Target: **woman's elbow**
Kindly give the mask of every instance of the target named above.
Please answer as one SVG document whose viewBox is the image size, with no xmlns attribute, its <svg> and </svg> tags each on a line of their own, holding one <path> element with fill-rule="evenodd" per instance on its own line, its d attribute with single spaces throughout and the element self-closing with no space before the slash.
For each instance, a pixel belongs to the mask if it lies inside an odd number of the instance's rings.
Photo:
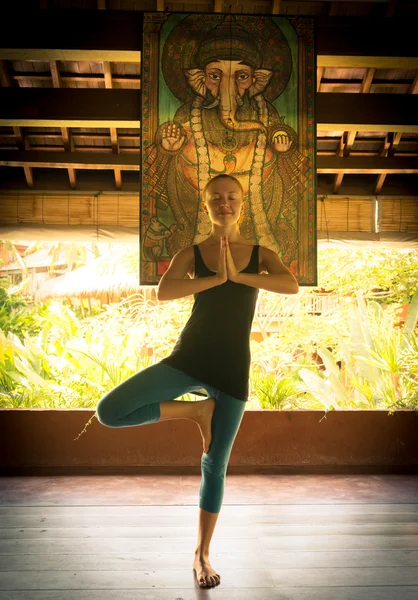
<svg viewBox="0 0 418 600">
<path fill-rule="evenodd" d="M 290 288 L 288 293 L 291 294 L 297 294 L 299 291 L 299 286 L 298 282 L 294 276 L 292 275 L 291 281 L 289 283 L 289 288 Z"/>
<path fill-rule="evenodd" d="M 164 286 L 162 286 L 159 284 L 157 288 L 156 293 L 157 298 L 159 301 L 163 301 L 167 299 L 164 296 Z"/>
</svg>

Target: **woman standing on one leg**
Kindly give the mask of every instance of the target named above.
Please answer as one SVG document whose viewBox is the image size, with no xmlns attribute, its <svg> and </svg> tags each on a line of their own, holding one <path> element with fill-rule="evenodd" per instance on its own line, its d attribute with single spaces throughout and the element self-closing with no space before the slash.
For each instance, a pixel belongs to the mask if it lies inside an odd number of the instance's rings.
<svg viewBox="0 0 418 600">
<path fill-rule="evenodd" d="M 169 419 L 186 418 L 197 422 L 202 435 L 204 451 L 201 461 L 202 475 L 199 500 L 199 530 L 193 565 L 199 585 L 209 587 L 220 583 L 220 576 L 212 567 L 209 560 L 209 547 L 223 500 L 225 476 L 230 455 L 244 412 L 249 390 L 250 346 L 250 333 L 259 288 L 279 293 L 293 294 L 298 292 L 298 282 L 273 251 L 250 243 L 240 235 L 238 225 L 244 200 L 242 187 L 237 179 L 229 175 L 219 175 L 208 182 L 203 192 L 203 205 L 212 223 L 212 234 L 202 243 L 185 248 L 175 254 L 168 269 L 161 278 L 157 293 L 159 300 L 171 300 L 193 294 L 195 299 L 191 314 L 170 355 L 126 380 L 113 389 L 100 400 L 96 410 L 100 422 L 111 427 L 141 425 Z M 173 399 L 184 394 L 204 387 L 210 397 L 200 402 L 184 402 Z"/>
</svg>

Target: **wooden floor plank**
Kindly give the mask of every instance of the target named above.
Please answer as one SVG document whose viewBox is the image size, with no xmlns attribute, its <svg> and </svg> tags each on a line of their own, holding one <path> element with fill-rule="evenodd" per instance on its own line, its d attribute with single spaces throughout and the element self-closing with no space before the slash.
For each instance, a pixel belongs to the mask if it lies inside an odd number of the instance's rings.
<svg viewBox="0 0 418 600">
<path fill-rule="evenodd" d="M 264 524 L 221 525 L 217 524 L 216 529 L 218 539 L 270 538 L 331 536 L 335 537 L 346 536 L 367 536 L 371 538 L 375 536 L 383 537 L 392 536 L 409 536 L 418 538 L 418 523 L 349 523 L 341 522 L 331 524 L 289 524 L 284 525 Z M 60 527 L 16 527 L 12 528 L 0 527 L 0 543 L 4 540 L 38 540 L 91 539 L 128 538 L 141 539 L 162 538 L 166 536 L 177 539 L 184 538 L 194 538 L 196 530 L 196 523 L 183 526 L 156 526 L 147 522 L 147 524 L 131 526 L 127 521 L 123 527 L 104 526 L 90 527 L 80 527 L 64 524 Z"/>
<path fill-rule="evenodd" d="M 291 504 L 249 504 L 233 505 L 223 504 L 219 518 L 242 517 L 282 516 L 285 521 L 288 517 L 311 516 L 333 516 L 368 515 L 388 515 L 395 517 L 399 514 L 418 515 L 418 494 L 416 503 L 368 503 L 310 504 L 306 503 L 302 504 L 295 502 Z M 181 516 L 193 514 L 198 514 L 198 507 L 194 505 L 89 505 L 71 505 L 61 502 L 62 504 L 45 506 L 41 505 L 9 505 L 0 506 L 0 518 L 17 515 L 50 516 L 72 517 L 76 515 L 83 515 L 89 517 L 99 516 L 103 517 L 118 516 L 146 517 L 169 516 Z"/>
<path fill-rule="evenodd" d="M 418 502 L 416 477 L 390 476 L 355 477 L 242 477 L 234 480 L 229 498 L 239 498 L 238 502 L 224 502 L 212 542 L 210 556 L 213 566 L 221 575 L 221 584 L 212 590 L 198 588 L 192 567 L 199 512 L 197 504 L 198 478 L 189 477 L 171 478 L 168 488 L 163 476 L 147 478 L 89 477 L 51 477 L 6 478 L 0 482 L 0 600 L 193 600 L 215 594 L 219 600 L 418 600 Z M 180 501 L 179 505 L 166 504 L 172 490 Z M 133 490 L 136 484 L 143 485 L 139 493 Z"/>
<path fill-rule="evenodd" d="M 185 505 L 194 506 L 198 504 L 199 490 L 201 479 L 200 475 L 134 475 L 50 476 L 1 477 L 0 505 L 28 506 L 91 505 Z M 339 504 L 416 503 L 418 498 L 418 477 L 410 475 L 233 475 L 228 473 L 226 483 L 223 506 L 232 505 L 278 504 L 287 505 L 299 504 L 311 505 L 322 504 L 335 505 Z"/>
<path fill-rule="evenodd" d="M 0 590 L 75 589 L 118 589 L 189 588 L 194 586 L 192 565 L 187 569 L 172 569 L 162 568 L 150 570 L 125 570 L 116 572 L 104 570 L 54 571 L 10 571 L 0 573 Z M 333 568 L 315 569 L 274 569 L 260 568 L 232 569 L 222 568 L 219 564 L 223 588 L 244 588 L 317 587 L 349 587 L 355 583 L 357 587 L 418 585 L 418 568 L 337 569 Z"/>
<path fill-rule="evenodd" d="M 199 598 L 211 598 L 214 591 L 218 600 L 337 600 L 390 600 L 416 600 L 418 591 L 417 586 L 389 587 L 385 588 L 377 587 L 327 588 L 323 587 L 311 588 L 266 588 L 259 590 L 253 588 L 249 589 L 228 589 L 222 590 L 219 586 L 213 590 L 199 590 L 196 585 L 196 589 L 174 588 L 167 588 L 163 590 L 141 590 L 140 597 L 137 590 L 118 590 L 116 595 L 115 590 L 73 590 L 12 591 L 0 592 L 0 600 L 155 600 L 195 600 Z"/>
<path fill-rule="evenodd" d="M 282 569 L 292 570 L 302 565 L 306 570 L 332 567 L 337 568 L 383 568 L 418 567 L 418 550 L 395 550 L 353 550 L 321 551 L 251 552 L 236 552 L 232 554 L 224 552 L 212 552 L 211 557 L 218 568 L 237 569 L 255 568 Z M 190 553 L 148 552 L 137 552 L 126 554 L 122 553 L 56 554 L 16 554 L 0 555 L 0 571 L 41 570 L 110 570 L 119 571 L 140 569 L 159 570 L 163 567 L 183 569 L 190 564 Z"/>
<path fill-rule="evenodd" d="M 145 519 L 148 527 L 164 527 L 181 528 L 193 526 L 197 521 L 197 511 L 191 509 L 183 514 L 177 514 L 168 507 L 161 508 L 159 514 L 140 515 L 136 514 L 99 514 L 93 514 L 78 508 L 57 514 L 51 507 L 38 514 L 32 513 L 29 507 L 27 513 L 22 512 L 18 513 L 12 508 L 7 512 L 0 513 L 0 535 L 4 535 L 1 530 L 15 527 L 24 528 L 62 528 L 70 524 L 72 528 L 101 527 L 110 515 L 112 527 L 128 527 L 135 528 L 142 527 Z M 418 525 L 418 512 L 380 512 L 375 514 L 370 510 L 365 508 L 364 513 L 351 514 L 347 513 L 335 514 L 315 514 L 306 507 L 303 514 L 283 514 L 281 507 L 277 507 L 275 514 L 272 510 L 269 514 L 259 514 L 250 512 L 241 514 L 221 511 L 217 524 L 217 530 L 226 526 L 231 527 L 248 526 L 249 521 L 254 526 L 270 525 L 275 527 L 288 525 L 305 527 L 315 525 L 320 526 L 344 525 L 373 525 L 377 526 L 411 524 Z"/>
</svg>

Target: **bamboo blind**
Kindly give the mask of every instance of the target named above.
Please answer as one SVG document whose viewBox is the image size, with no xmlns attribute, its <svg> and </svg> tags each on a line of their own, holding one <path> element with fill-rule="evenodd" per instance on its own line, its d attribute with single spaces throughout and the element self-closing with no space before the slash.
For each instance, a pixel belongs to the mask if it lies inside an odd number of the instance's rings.
<svg viewBox="0 0 418 600">
<path fill-rule="evenodd" d="M 347 231 L 368 232 L 372 232 L 372 216 L 373 204 L 371 198 L 354 198 L 350 197 L 332 198 L 317 199 L 317 229 L 320 231 Z"/>
<path fill-rule="evenodd" d="M 66 225 L 98 227 L 102 226 L 139 227 L 139 194 L 102 194 L 98 195 L 76 194 L 50 194 L 28 193 L 20 194 L 0 194 L 0 226 L 45 225 Z M 373 232 L 373 202 L 371 198 L 326 197 L 317 201 L 317 227 L 319 231 Z M 382 216 L 380 230 L 397 232 L 418 231 L 418 200 L 414 198 L 385 198 L 380 199 Z"/>
<path fill-rule="evenodd" d="M 115 194 L 87 195 L 14 194 L 0 195 L 0 225 L 13 224 L 76 225 L 90 225 L 94 227 L 104 225 L 115 225 L 131 227 L 138 226 L 139 218 L 139 198 L 138 194 L 127 195 Z"/>
<path fill-rule="evenodd" d="M 389 198 L 385 198 L 382 200 L 383 204 L 383 213 L 381 227 L 381 231 L 408 231 L 418 231 L 418 200 L 413 198 L 409 199 Z"/>
</svg>

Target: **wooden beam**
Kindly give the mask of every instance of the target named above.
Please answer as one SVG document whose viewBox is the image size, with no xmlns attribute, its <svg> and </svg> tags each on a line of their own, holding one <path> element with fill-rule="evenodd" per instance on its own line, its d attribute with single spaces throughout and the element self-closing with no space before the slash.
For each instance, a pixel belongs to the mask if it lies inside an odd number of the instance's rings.
<svg viewBox="0 0 418 600">
<path fill-rule="evenodd" d="M 4 60 L 0 60 L 0 82 L 2 87 L 11 87 L 12 85 L 12 81 L 9 74 L 7 66 L 7 62 Z"/>
<path fill-rule="evenodd" d="M 7 166 L 19 166 L 94 169 L 117 169 L 139 171 L 140 167 L 139 163 L 140 157 L 139 153 L 131 154 L 121 154 L 93 152 L 70 152 L 26 151 L 7 150 L 0 152 L 0 165 Z M 356 157 L 352 156 L 348 158 L 332 156 L 321 156 L 317 157 L 317 172 L 321 174 L 353 173 L 366 174 L 395 173 L 418 173 L 418 159 L 414 157 L 385 158 L 372 156 L 364 157 Z"/>
<path fill-rule="evenodd" d="M 353 144 L 354 144 L 357 132 L 352 130 L 351 131 L 345 132 L 345 145 L 343 151 L 343 156 L 348 157 L 351 151 Z"/>
<path fill-rule="evenodd" d="M 271 14 L 276 15 L 280 13 L 280 0 L 272 0 L 272 5 Z"/>
<path fill-rule="evenodd" d="M 52 78 L 54 88 L 62 88 L 62 82 L 57 61 L 50 61 L 50 67 Z M 69 152 L 72 150 L 71 145 L 71 135 L 69 127 L 61 127 L 62 139 L 65 151 Z M 75 169 L 68 168 L 68 173 L 70 185 L 71 189 L 76 189 L 76 180 Z"/>
<path fill-rule="evenodd" d="M 366 93 L 370 92 L 371 87 L 372 83 L 376 70 L 375 68 L 369 68 L 366 73 L 361 86 L 360 92 L 362 93 Z"/>
<path fill-rule="evenodd" d="M 58 65 L 56 60 L 53 60 L 49 61 L 52 79 L 54 88 L 61 88 L 62 86 Z"/>
<path fill-rule="evenodd" d="M 104 76 L 100 74 L 88 73 L 82 73 L 60 72 L 61 81 L 75 83 L 103 83 Z M 50 72 L 39 72 L 25 71 L 27 72 L 11 73 L 9 79 L 16 82 L 29 80 L 37 82 L 48 81 L 52 81 L 52 76 Z M 131 83 L 140 84 L 140 79 L 139 75 L 128 75 L 113 75 L 112 78 L 113 82 L 124 84 L 125 83 Z M 390 85 L 400 86 L 405 84 L 391 81 Z M 388 85 L 388 81 L 382 83 L 382 85 Z"/>
<path fill-rule="evenodd" d="M 103 64 L 104 75 L 105 83 L 105 88 L 109 88 L 107 89 L 113 88 L 112 77 L 111 69 L 109 61 L 104 61 Z"/>
<path fill-rule="evenodd" d="M 357 157 L 351 156 L 348 158 L 333 156 L 317 156 L 317 172 L 321 174 L 330 174 L 343 173 L 348 174 L 353 173 L 364 174 L 397 173 L 418 173 L 418 159 L 414 157 L 391 158 L 373 157 Z"/>
<path fill-rule="evenodd" d="M 53 194 L 60 193 L 68 195 L 69 191 L 68 177 L 64 169 L 56 168 L 52 173 L 45 174 L 41 168 L 33 186 L 39 193 L 48 192 Z M 115 179 L 96 169 L 90 173 L 87 181 L 77 181 L 78 193 L 82 194 L 87 193 L 105 191 L 115 192 Z M 344 182 L 344 197 L 374 196 L 375 177 L 366 178 L 362 175 L 354 174 Z M 11 194 L 29 193 L 28 188 L 21 169 L 9 169 L 3 174 L 0 189 L 0 196 Z M 402 182 L 391 182 L 390 189 L 390 197 L 401 196 L 407 198 L 413 197 L 418 201 L 417 193 L 414 178 L 405 176 Z M 317 180 L 317 195 L 333 195 L 333 183 L 327 175 L 319 174 Z M 128 174 L 122 181 L 122 189 L 119 193 L 125 193 L 129 192 L 138 194 L 137 174 L 133 176 Z M 338 198 L 339 194 L 334 196 Z"/>
<path fill-rule="evenodd" d="M 417 72 L 413 81 L 408 91 L 409 94 L 418 94 L 418 69 Z"/>
<path fill-rule="evenodd" d="M 110 63 L 106 61 L 103 64 L 105 83 L 105 87 L 109 89 L 113 88 L 112 76 Z M 116 128 L 111 127 L 110 131 L 112 147 L 112 151 L 115 153 L 119 153 L 120 150 L 119 147 L 118 137 Z M 121 171 L 120 169 L 115 169 L 114 172 L 116 188 L 120 190 L 122 186 Z M 164 11 L 164 0 L 158 0 L 158 11 Z"/>
<path fill-rule="evenodd" d="M 341 186 L 344 174 L 345 173 L 341 172 L 337 174 L 336 174 L 334 182 L 333 191 L 336 195 L 338 193 Z"/>
<path fill-rule="evenodd" d="M 389 132 L 386 137 L 383 144 L 380 154 L 381 157 L 393 156 L 395 152 L 396 148 L 400 141 L 402 133 L 397 133 Z M 379 194 L 383 186 L 387 173 L 380 173 L 377 178 L 376 183 L 374 190 L 374 194 Z"/>
<path fill-rule="evenodd" d="M 24 151 L 30 149 L 30 144 L 28 139 L 26 139 L 21 127 L 15 126 L 14 125 L 13 130 L 16 144 L 20 150 Z M 27 185 L 30 189 L 34 187 L 34 182 L 32 168 L 28 166 L 23 166 L 24 172 L 25 177 Z"/>
<path fill-rule="evenodd" d="M 418 100 L 415 101 L 416 95 L 384 94 L 356 94 L 328 93 L 318 93 L 316 107 L 317 127 L 318 131 L 345 131 L 349 130 L 356 131 L 418 131 Z"/>
<path fill-rule="evenodd" d="M 317 92 L 321 91 L 320 90 L 322 77 L 323 77 L 324 69 L 325 71 L 324 67 L 318 67 L 317 70 Z"/>
<path fill-rule="evenodd" d="M 392 138 L 392 140 L 388 151 L 388 155 L 389 157 L 393 157 L 397 151 L 399 145 L 401 141 L 402 133 L 403 132 L 391 132 Z"/>
<path fill-rule="evenodd" d="M 365 17 L 325 17 L 317 16 L 316 23 L 317 67 L 343 67 L 384 69 L 388 68 L 413 69 L 418 68 L 418 47 L 416 43 L 415 20 L 402 17 L 394 17 L 390 18 L 369 16 Z M 387 40 L 391 40 L 390 47 Z"/>
<path fill-rule="evenodd" d="M 119 153 L 120 151 L 118 138 L 117 133 L 117 129 L 115 128 L 110 128 L 111 138 L 112 147 L 112 151 L 115 153 Z"/>
<path fill-rule="evenodd" d="M 105 50 L 89 50 L 63 49 L 45 48 L 47 49 L 33 48 L 29 49 L 23 48 L 0 48 L 0 56 L 6 60 L 19 61 L 48 61 L 53 60 L 83 62 L 101 62 L 105 60 L 113 62 L 117 62 L 140 63 L 140 52 L 128 50 L 115 50 L 109 49 Z M 140 38 L 139 32 L 137 35 Z M 108 11 L 113 13 L 114 11 Z"/>
<path fill-rule="evenodd" d="M 374 189 L 374 193 L 377 194 L 381 191 L 381 190 L 387 174 L 385 173 L 380 173 L 382 174 L 378 175 L 377 181 Z"/>
<path fill-rule="evenodd" d="M 113 152 L 113 149 L 108 147 L 102 146 L 73 145 L 72 145 L 71 151 L 91 152 L 95 153 L 98 152 L 108 154 Z M 66 151 L 64 147 L 54 145 L 32 144 L 31 149 L 38 151 L 55 151 L 62 152 Z M 139 155 L 140 151 L 139 147 L 123 147 L 121 149 L 123 154 L 130 153 Z M 0 145 L 0 150 L 15 150 L 16 148 L 11 146 L 9 143 L 5 145 Z M 411 153 L 398 153 L 397 156 L 403 155 L 410 156 L 414 156 L 417 154 Z M 357 154 L 360 155 L 379 155 L 379 153 L 373 153 Z"/>
<path fill-rule="evenodd" d="M 0 59 L 11 60 L 43 60 L 139 62 L 141 48 L 142 10 L 101 10 L 73 9 L 65 12 L 65 28 L 62 27 L 62 10 L 47 10 L 21 9 L 17 7 L 9 9 L 5 22 L 18 23 L 20 27 L 4 27 L 2 31 L 2 47 L 0 51 Z M 316 37 L 318 66 L 413 69 L 418 67 L 415 20 L 400 16 L 388 19 L 384 17 L 340 17 L 316 16 Z M 387 56 L 395 48 L 397 56 Z M 216 0 L 216 7 L 223 4 Z"/>
<path fill-rule="evenodd" d="M 10 88 L 0 88 L 0 103 L 2 107 L 0 125 L 16 125 L 90 127 L 139 127 L 141 95 L 140 90 L 128 89 L 54 88 Z"/>
<path fill-rule="evenodd" d="M 222 12 L 223 6 L 223 0 L 214 0 L 214 12 Z"/>
<path fill-rule="evenodd" d="M 72 136 L 73 139 L 81 139 L 92 140 L 98 138 L 110 138 L 110 133 L 84 132 L 82 133 L 73 133 Z M 42 137 L 51 139 L 63 137 L 61 136 L 64 135 L 56 132 L 51 132 L 47 130 L 42 131 L 34 132 L 26 132 L 26 138 Z M 119 140 L 128 140 L 139 141 L 140 137 L 139 134 L 130 133 L 126 133 L 120 134 L 119 132 L 118 136 Z M 0 136 L 3 138 L 13 138 L 15 137 L 14 133 L 1 133 Z M 370 143 L 375 143 L 375 140 L 365 140 Z M 418 140 L 416 142 L 418 145 Z"/>
<path fill-rule="evenodd" d="M 31 8 L 23 10 L 11 7 L 4 22 L 18 23 L 20 27 L 4 27 L 2 31 L 2 47 L 0 51 L 0 57 L 9 60 L 39 60 L 92 61 L 139 62 L 142 39 L 142 11 L 128 10 L 111 10 L 77 9 L 64 11 L 60 10 L 38 10 Z M 63 27 L 63 18 L 65 18 L 65 27 Z"/>
<path fill-rule="evenodd" d="M 27 184 L 29 188 L 33 188 L 34 186 L 33 172 L 31 167 L 25 166 L 24 167 L 24 172 Z"/>
<path fill-rule="evenodd" d="M 0 88 L 0 105 L 2 109 L 0 115 L 0 125 L 16 126 L 79 127 L 94 127 L 139 128 L 141 95 L 140 90 L 124 89 L 30 88 L 10 88 Z M 316 99 L 317 131 L 365 131 L 418 132 L 418 94 L 356 94 L 318 93 Z"/>
<path fill-rule="evenodd" d="M 116 188 L 119 190 L 123 189 L 122 188 L 122 174 L 121 169 L 115 169 L 114 171 Z"/>
<path fill-rule="evenodd" d="M 128 154 L 119 154 L 107 153 L 109 154 L 86 152 L 66 152 L 26 151 L 27 152 L 10 150 L 11 151 L 0 151 L 0 165 L 5 166 L 20 166 L 61 168 L 94 169 L 119 169 L 133 171 L 140 171 L 139 158 L 139 153 L 134 155 Z"/>
<path fill-rule="evenodd" d="M 340 157 L 343 156 L 344 144 L 344 134 L 342 134 L 340 139 L 336 150 L 335 155 Z"/>
<path fill-rule="evenodd" d="M 320 91 L 325 92 L 331 92 L 335 93 L 339 92 L 348 93 L 360 93 L 361 91 L 363 80 L 359 81 L 353 80 L 335 80 L 337 79 L 329 80 L 322 79 Z M 369 91 L 373 93 L 380 88 L 384 87 L 386 88 L 390 87 L 394 91 L 390 93 L 407 93 L 410 87 L 412 82 L 408 81 L 390 80 L 374 80 L 371 85 L 371 89 Z"/>
<path fill-rule="evenodd" d="M 68 172 L 70 184 L 71 189 L 76 189 L 76 173 L 74 168 L 69 167 L 68 170 Z"/>
<path fill-rule="evenodd" d="M 341 138 L 339 145 L 337 149 L 336 156 L 343 157 L 343 156 L 347 157 L 350 153 L 355 140 L 356 135 L 356 131 L 348 131 L 350 132 L 345 132 Z M 341 186 L 344 174 L 343 172 L 335 174 L 333 192 L 337 195 Z"/>
</svg>

